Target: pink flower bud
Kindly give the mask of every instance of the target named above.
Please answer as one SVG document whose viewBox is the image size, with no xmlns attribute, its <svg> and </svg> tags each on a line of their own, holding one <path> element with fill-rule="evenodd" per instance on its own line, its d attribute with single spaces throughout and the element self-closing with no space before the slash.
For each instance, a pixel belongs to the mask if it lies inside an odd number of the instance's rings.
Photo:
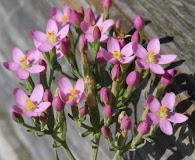
<svg viewBox="0 0 195 160">
<path fill-rule="evenodd" d="M 131 38 L 131 42 L 140 43 L 140 36 L 139 31 L 135 31 L 132 36 Z"/>
<path fill-rule="evenodd" d="M 82 117 L 86 116 L 89 112 L 87 107 L 84 107 L 80 108 L 79 112 L 79 116 Z"/>
<path fill-rule="evenodd" d="M 47 69 L 47 64 L 45 60 L 41 59 L 39 62 L 39 65 L 46 67 L 45 68 L 41 73 L 46 73 Z"/>
<path fill-rule="evenodd" d="M 78 13 L 82 16 L 82 20 L 84 17 L 84 10 L 82 5 L 78 10 Z"/>
<path fill-rule="evenodd" d="M 24 123 L 24 121 L 22 115 L 15 112 L 12 112 L 12 118 L 15 122 L 20 123 Z"/>
<path fill-rule="evenodd" d="M 115 64 L 111 71 L 112 79 L 112 80 L 117 81 L 119 80 L 122 74 L 120 65 L 119 64 Z"/>
<path fill-rule="evenodd" d="M 39 118 L 41 118 L 39 119 L 43 122 L 47 121 L 48 117 L 47 113 L 43 112 L 42 112 Z"/>
<path fill-rule="evenodd" d="M 118 32 L 120 30 L 121 26 L 121 20 L 119 19 L 117 19 L 115 23 L 115 28 Z"/>
<path fill-rule="evenodd" d="M 110 8 L 112 4 L 112 0 L 103 0 L 103 6 L 105 9 L 109 9 Z"/>
<path fill-rule="evenodd" d="M 83 35 L 81 35 L 79 39 L 79 42 L 78 47 L 81 53 L 83 53 L 87 51 L 88 47 L 88 43 L 86 37 Z"/>
<path fill-rule="evenodd" d="M 112 101 L 112 94 L 110 90 L 108 88 L 104 87 L 100 90 L 100 98 L 101 102 L 103 102 L 105 104 L 110 104 Z"/>
<path fill-rule="evenodd" d="M 52 106 L 53 106 L 55 110 L 59 112 L 64 110 L 65 103 L 60 99 L 61 98 L 57 96 L 57 97 L 54 98 L 52 102 Z"/>
<path fill-rule="evenodd" d="M 137 71 L 133 71 L 129 73 L 126 79 L 126 83 L 131 87 L 132 87 L 136 86 L 139 82 L 140 81 L 139 72 Z"/>
<path fill-rule="evenodd" d="M 143 16 L 137 15 L 134 20 L 134 27 L 139 31 L 143 29 L 145 25 L 145 22 L 143 18 L 141 17 Z"/>
<path fill-rule="evenodd" d="M 103 65 L 107 62 L 106 61 L 103 56 L 101 51 L 100 50 L 97 54 L 96 60 L 97 60 L 98 65 Z"/>
<path fill-rule="evenodd" d="M 131 120 L 129 116 L 124 116 L 121 121 L 121 130 L 127 131 L 131 129 L 132 125 L 132 124 Z"/>
<path fill-rule="evenodd" d="M 106 139 L 111 137 L 112 135 L 110 128 L 106 126 L 103 126 L 101 129 L 101 133 L 104 138 L 106 138 Z"/>
<path fill-rule="evenodd" d="M 164 85 L 166 86 L 171 84 L 174 80 L 174 76 L 175 74 L 173 69 L 168 69 L 170 70 L 166 70 L 164 74 L 162 76 L 160 82 Z"/>
<path fill-rule="evenodd" d="M 122 38 L 118 40 L 121 50 L 126 44 L 125 40 Z"/>
<path fill-rule="evenodd" d="M 71 52 L 70 53 L 71 49 L 71 43 L 69 39 L 70 38 L 65 37 L 60 43 L 60 49 L 62 53 L 66 56 L 70 54 Z"/>
<path fill-rule="evenodd" d="M 108 118 L 111 118 L 114 112 L 114 108 L 112 106 L 108 105 L 107 105 L 103 107 L 103 115 Z"/>
<path fill-rule="evenodd" d="M 94 13 L 91 8 L 88 8 L 86 12 L 86 20 L 89 24 L 94 25 L 95 25 L 95 18 Z"/>
<path fill-rule="evenodd" d="M 149 123 L 148 123 L 145 121 L 144 121 L 139 124 L 137 129 L 140 134 L 143 135 L 148 134 L 150 131 L 150 127 Z"/>
<path fill-rule="evenodd" d="M 72 10 L 71 13 L 71 22 L 77 25 L 78 27 L 80 24 L 83 20 L 83 15 L 74 10 Z"/>
<path fill-rule="evenodd" d="M 52 102 L 53 98 L 52 94 L 50 90 L 46 89 L 43 95 L 43 101 L 46 102 Z"/>
<path fill-rule="evenodd" d="M 101 32 L 98 26 L 95 26 L 93 32 L 93 38 L 98 41 L 100 40 L 101 36 Z"/>
</svg>

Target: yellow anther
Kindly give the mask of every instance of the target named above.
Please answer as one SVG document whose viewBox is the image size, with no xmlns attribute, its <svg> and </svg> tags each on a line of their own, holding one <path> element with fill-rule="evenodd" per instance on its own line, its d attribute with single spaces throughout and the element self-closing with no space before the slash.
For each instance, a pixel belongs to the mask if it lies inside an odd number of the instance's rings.
<svg viewBox="0 0 195 160">
<path fill-rule="evenodd" d="M 123 54 L 120 52 L 115 50 L 116 51 L 113 51 L 114 58 L 119 59 L 117 60 L 121 61 L 123 57 Z"/>
<path fill-rule="evenodd" d="M 148 54 L 149 55 L 148 59 L 148 63 L 153 64 L 157 63 L 156 62 L 156 58 L 155 53 L 154 51 L 149 51 Z"/>
<path fill-rule="evenodd" d="M 27 103 L 25 108 L 26 108 L 27 111 L 34 111 L 35 109 L 35 104 L 30 98 L 26 98 L 26 103 Z"/>
<path fill-rule="evenodd" d="M 69 100 L 73 100 L 77 99 L 79 91 L 79 90 L 72 88 L 70 91 L 70 95 L 68 97 Z"/>
<path fill-rule="evenodd" d="M 159 117 L 163 119 L 167 117 L 167 107 L 163 106 L 161 106 L 159 113 Z"/>
<path fill-rule="evenodd" d="M 62 17 L 62 21 L 64 22 L 68 22 L 69 19 L 67 14 L 64 14 Z"/>
<path fill-rule="evenodd" d="M 29 67 L 29 65 L 27 63 L 27 55 L 26 55 L 19 61 L 22 65 L 20 66 L 24 69 L 30 68 Z"/>
<path fill-rule="evenodd" d="M 55 43 L 56 41 L 56 33 L 55 35 L 54 31 L 50 32 L 47 33 L 49 40 L 51 43 Z"/>
</svg>

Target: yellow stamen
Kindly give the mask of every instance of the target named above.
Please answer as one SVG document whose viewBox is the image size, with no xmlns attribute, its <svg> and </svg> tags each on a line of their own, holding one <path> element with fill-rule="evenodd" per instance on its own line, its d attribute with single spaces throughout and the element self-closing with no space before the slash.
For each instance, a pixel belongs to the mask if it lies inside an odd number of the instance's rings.
<svg viewBox="0 0 195 160">
<path fill-rule="evenodd" d="M 25 55 L 19 62 L 22 64 L 22 68 L 25 69 L 29 68 L 29 65 L 27 63 L 27 55 Z"/>
<path fill-rule="evenodd" d="M 73 100 L 77 99 L 79 91 L 79 90 L 73 88 L 70 90 L 70 94 L 68 98 L 69 100 Z"/>
<path fill-rule="evenodd" d="M 25 108 L 26 108 L 27 111 L 34 111 L 35 109 L 35 104 L 30 98 L 26 98 L 26 103 L 27 103 Z"/>
<path fill-rule="evenodd" d="M 49 40 L 51 43 L 55 43 L 56 41 L 56 33 L 55 35 L 54 31 L 50 32 L 47 33 Z"/>
<path fill-rule="evenodd" d="M 163 119 L 165 119 L 167 116 L 167 107 L 163 106 L 161 106 L 159 113 L 159 117 Z"/>
<path fill-rule="evenodd" d="M 148 51 L 148 56 L 149 54 L 148 61 L 150 64 L 155 64 L 156 62 L 155 52 L 153 51 Z"/>
<path fill-rule="evenodd" d="M 115 50 L 116 51 L 113 51 L 114 58 L 119 59 L 117 60 L 121 61 L 123 57 L 123 54 L 120 52 Z"/>
<path fill-rule="evenodd" d="M 64 22 L 68 22 L 69 19 L 67 14 L 64 14 L 62 18 L 63 23 Z"/>
</svg>

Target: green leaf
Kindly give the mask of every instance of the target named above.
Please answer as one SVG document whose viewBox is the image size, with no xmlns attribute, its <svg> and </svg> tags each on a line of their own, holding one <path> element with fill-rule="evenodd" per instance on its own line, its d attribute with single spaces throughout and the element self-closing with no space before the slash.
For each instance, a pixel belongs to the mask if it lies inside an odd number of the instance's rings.
<svg viewBox="0 0 195 160">
<path fill-rule="evenodd" d="M 92 130 L 88 130 L 83 133 L 80 133 L 81 138 L 82 137 L 85 137 L 94 132 L 90 131 Z"/>
<path fill-rule="evenodd" d="M 142 138 L 151 143 L 152 142 L 154 142 L 154 140 L 149 137 L 144 137 Z"/>
<path fill-rule="evenodd" d="M 139 144 L 139 145 L 136 146 L 136 149 L 143 147 L 146 143 L 146 140 L 144 140 L 144 142 Z"/>
</svg>

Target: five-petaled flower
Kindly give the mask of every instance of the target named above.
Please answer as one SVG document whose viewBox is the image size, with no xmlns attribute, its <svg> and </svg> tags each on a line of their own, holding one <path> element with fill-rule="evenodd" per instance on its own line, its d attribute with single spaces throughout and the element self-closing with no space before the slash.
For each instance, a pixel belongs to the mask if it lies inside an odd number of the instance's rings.
<svg viewBox="0 0 195 160">
<path fill-rule="evenodd" d="M 151 39 L 147 46 L 147 51 L 141 44 L 137 44 L 137 51 L 136 49 L 135 54 L 139 59 L 136 60 L 136 65 L 142 69 L 149 69 L 153 72 L 157 74 L 164 74 L 165 71 L 164 70 L 161 66 L 160 64 L 166 64 L 170 63 L 175 60 L 177 56 L 174 54 L 163 55 L 159 55 L 160 49 L 160 42 L 158 38 L 154 38 L 152 39 Z"/>
<path fill-rule="evenodd" d="M 29 117 L 34 117 L 38 116 L 38 112 L 42 112 L 46 110 L 51 104 L 50 102 L 41 102 L 41 101 L 43 97 L 44 90 L 42 84 L 38 84 L 34 89 L 30 97 L 28 97 L 26 93 L 23 90 L 19 88 L 15 88 L 13 92 L 14 97 L 17 103 L 17 105 L 12 105 L 12 108 L 16 113 L 23 114 Z"/>
<path fill-rule="evenodd" d="M 39 61 L 40 57 L 40 52 L 36 51 L 36 50 L 29 52 L 26 54 L 23 53 L 19 48 L 15 47 L 12 51 L 12 57 L 14 62 L 3 62 L 4 67 L 9 70 L 13 72 L 16 72 L 17 77 L 20 79 L 27 79 L 29 77 L 30 73 L 38 73 L 42 72 L 45 68 L 46 67 L 36 64 Z"/>
<path fill-rule="evenodd" d="M 58 81 L 59 91 L 59 95 L 62 101 L 67 104 L 72 105 L 76 105 L 82 101 L 84 97 L 84 90 L 85 86 L 83 78 L 79 78 L 76 83 L 75 86 L 76 87 L 73 87 L 69 79 L 64 76 L 61 76 Z"/>
<path fill-rule="evenodd" d="M 175 94 L 172 92 L 168 93 L 162 98 L 161 103 L 160 103 L 157 98 L 156 99 L 153 95 L 149 95 L 146 102 L 148 107 L 150 111 L 147 115 L 146 117 L 146 121 L 151 124 L 157 124 L 159 123 L 161 131 L 168 135 L 172 135 L 173 134 L 173 130 L 172 126 L 170 122 L 176 123 L 180 123 L 184 122 L 189 118 L 183 114 L 172 112 L 175 102 L 175 98 L 176 98 Z"/>
</svg>

